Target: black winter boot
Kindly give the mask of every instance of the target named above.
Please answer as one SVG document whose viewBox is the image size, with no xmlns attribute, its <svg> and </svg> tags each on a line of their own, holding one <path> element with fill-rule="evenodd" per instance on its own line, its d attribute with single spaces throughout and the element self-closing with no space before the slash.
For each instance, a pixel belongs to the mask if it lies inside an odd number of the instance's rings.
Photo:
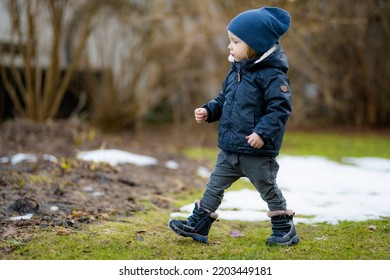
<svg viewBox="0 0 390 280">
<path fill-rule="evenodd" d="M 192 215 L 186 220 L 170 220 L 168 223 L 169 228 L 173 230 L 177 234 L 186 237 L 191 237 L 195 240 L 200 242 L 207 243 L 209 230 L 213 222 L 217 219 L 218 215 L 217 213 L 213 213 L 201 207 L 199 202 L 196 202 L 193 211 Z"/>
<path fill-rule="evenodd" d="M 273 211 L 268 212 L 268 216 L 271 217 L 272 229 L 272 233 L 266 241 L 266 245 L 286 245 L 290 246 L 298 243 L 299 241 L 298 235 L 297 235 L 293 221 L 293 217 L 295 213 L 291 210 Z"/>
</svg>

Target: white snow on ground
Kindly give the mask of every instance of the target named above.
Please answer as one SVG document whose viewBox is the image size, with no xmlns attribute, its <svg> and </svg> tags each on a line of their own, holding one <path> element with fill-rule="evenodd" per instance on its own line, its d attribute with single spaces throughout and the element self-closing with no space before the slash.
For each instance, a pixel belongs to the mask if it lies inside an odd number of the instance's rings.
<svg viewBox="0 0 390 280">
<path fill-rule="evenodd" d="M 390 172 L 390 160 L 381 158 L 377 158 L 369 157 L 360 158 L 344 157 L 343 162 L 359 166 L 365 168 L 375 170 L 380 170 Z"/>
<path fill-rule="evenodd" d="M 331 223 L 336 223 L 343 220 L 358 221 L 379 218 L 383 216 L 390 216 L 390 160 L 375 158 L 347 158 L 343 161 L 353 165 L 340 164 L 321 157 L 310 156 L 306 157 L 288 156 L 280 156 L 278 160 L 280 167 L 278 178 L 278 184 L 287 200 L 289 208 L 293 209 L 297 214 L 293 221 L 308 223 L 326 222 Z M 268 220 L 266 215 L 267 207 L 258 194 L 254 189 L 245 189 L 238 191 L 226 191 L 223 201 L 218 211 L 220 219 L 233 220 L 255 221 Z M 182 207 L 180 213 L 172 213 L 172 217 L 187 217 L 193 208 L 193 203 Z"/>
<path fill-rule="evenodd" d="M 33 214 L 28 214 L 21 216 L 17 216 L 9 218 L 9 220 L 13 221 L 24 220 L 28 220 L 32 218 Z"/>
<path fill-rule="evenodd" d="M 25 162 L 36 162 L 38 159 L 39 158 L 35 155 L 33 154 L 19 153 L 9 157 L 1 157 L 0 159 L 0 163 L 10 163 L 13 165 L 20 164 L 18 163 Z M 42 155 L 42 159 L 47 160 L 45 161 L 57 162 L 57 158 L 55 156 L 47 154 Z"/>
<path fill-rule="evenodd" d="M 355 158 L 347 157 L 343 159 L 344 164 L 334 162 L 322 157 L 310 156 L 283 156 L 277 157 L 280 167 L 277 182 L 288 202 L 288 208 L 293 209 L 296 213 L 294 220 L 298 222 L 313 223 L 321 222 L 336 223 L 342 220 L 360 221 L 370 219 L 377 219 L 384 216 L 390 217 L 390 160 L 379 158 Z M 233 220 L 255 221 L 268 220 L 266 215 L 267 207 L 254 188 L 237 191 L 226 191 L 224 199 L 218 211 L 220 219 Z M 157 165 L 159 161 L 155 158 L 114 149 L 108 150 L 98 150 L 78 153 L 77 157 L 82 160 L 104 162 L 113 165 L 128 163 L 142 166 Z M 30 154 L 18 154 L 10 158 L 2 157 L 0 163 L 6 163 L 17 164 L 23 161 L 36 161 L 37 157 Z M 172 213 L 171 217 L 187 217 L 194 207 L 192 203 L 181 208 L 179 213 Z M 173 161 L 169 161 L 164 164 L 167 168 L 180 170 L 180 165 Z M 208 177 L 211 171 L 199 166 L 198 175 Z M 56 157 L 52 156 L 46 160 L 54 161 Z"/>
<path fill-rule="evenodd" d="M 171 160 L 170 160 L 165 163 L 165 167 L 167 167 L 169 169 L 179 169 L 180 167 L 179 163 L 175 161 Z"/>
<path fill-rule="evenodd" d="M 115 166 L 119 164 L 129 163 L 140 166 L 145 166 L 156 165 L 158 162 L 158 160 L 152 157 L 141 155 L 135 154 L 120 150 L 114 149 L 108 149 L 106 150 L 98 150 L 82 152 L 77 155 L 77 158 L 83 160 L 88 161 L 101 162 L 105 162 L 111 165 Z"/>
</svg>

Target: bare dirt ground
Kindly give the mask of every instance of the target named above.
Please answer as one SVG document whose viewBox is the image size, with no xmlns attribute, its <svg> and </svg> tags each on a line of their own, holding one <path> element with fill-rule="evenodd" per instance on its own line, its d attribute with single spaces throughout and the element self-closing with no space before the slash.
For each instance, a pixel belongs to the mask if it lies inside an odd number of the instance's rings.
<svg viewBox="0 0 390 280">
<path fill-rule="evenodd" d="M 57 227 L 77 229 L 83 224 L 108 219 L 110 215 L 129 216 L 138 211 L 144 211 L 145 200 L 156 208 L 171 209 L 174 195 L 187 189 L 204 188 L 205 179 L 197 176 L 197 169 L 201 163 L 186 159 L 179 151 L 181 147 L 190 144 L 205 144 L 208 140 L 208 132 L 195 132 L 196 138 L 185 134 L 150 129 L 136 134 L 128 132 L 105 134 L 93 127 L 76 120 L 53 121 L 39 124 L 26 120 L 11 120 L 0 125 L 0 240 L 14 240 L 25 243 L 29 241 L 37 228 Z M 141 167 L 130 164 L 114 166 L 77 160 L 76 156 L 79 151 L 102 149 L 113 148 L 155 157 L 160 163 L 155 166 Z M 38 161 L 13 164 L 8 160 L 17 153 L 36 154 Z M 165 166 L 167 160 L 173 160 L 180 164 L 180 169 L 170 169 Z M 12 221 L 11 217 L 24 215 L 29 213 L 33 214 L 32 218 Z M 13 250 L 13 245 L 7 247 L 0 247 L 0 256 Z M 56 156 L 56 162 L 45 159 L 46 155 Z"/>
</svg>

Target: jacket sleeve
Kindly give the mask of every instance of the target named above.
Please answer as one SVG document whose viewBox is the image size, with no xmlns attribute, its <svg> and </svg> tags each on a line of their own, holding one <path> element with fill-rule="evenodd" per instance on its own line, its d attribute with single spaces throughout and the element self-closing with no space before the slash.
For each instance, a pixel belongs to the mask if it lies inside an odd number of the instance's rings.
<svg viewBox="0 0 390 280">
<path fill-rule="evenodd" d="M 223 81 L 222 89 L 217 97 L 211 100 L 207 103 L 202 106 L 202 107 L 206 109 L 208 113 L 208 117 L 206 121 L 209 123 L 214 122 L 219 120 L 222 114 L 223 107 L 225 100 L 225 89 L 227 82 L 227 78 Z"/>
<path fill-rule="evenodd" d="M 263 86 L 265 107 L 264 105 L 264 114 L 253 131 L 260 135 L 264 142 L 267 143 L 274 141 L 279 135 L 285 131 L 285 128 L 292 111 L 292 96 L 289 81 L 287 77 L 284 73 L 275 73 L 264 81 Z"/>
<path fill-rule="evenodd" d="M 207 122 L 209 123 L 214 122 L 219 120 L 222 114 L 223 102 L 224 104 L 223 90 L 222 90 L 217 98 L 210 100 L 210 101 L 201 107 L 205 108 L 207 110 L 208 114 Z"/>
</svg>

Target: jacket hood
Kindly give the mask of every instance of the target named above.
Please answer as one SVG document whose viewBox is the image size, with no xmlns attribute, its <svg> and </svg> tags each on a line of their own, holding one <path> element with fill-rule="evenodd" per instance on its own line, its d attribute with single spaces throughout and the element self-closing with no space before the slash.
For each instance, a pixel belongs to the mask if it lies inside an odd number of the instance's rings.
<svg viewBox="0 0 390 280">
<path fill-rule="evenodd" d="M 254 59 L 246 60 L 239 62 L 232 62 L 232 70 L 239 69 L 246 69 L 249 71 L 255 71 L 259 69 L 266 68 L 276 68 L 280 69 L 284 72 L 287 73 L 289 67 L 288 60 L 287 56 L 286 56 L 282 47 L 280 44 L 276 44 L 276 49 L 263 59 L 258 57 Z"/>
</svg>

